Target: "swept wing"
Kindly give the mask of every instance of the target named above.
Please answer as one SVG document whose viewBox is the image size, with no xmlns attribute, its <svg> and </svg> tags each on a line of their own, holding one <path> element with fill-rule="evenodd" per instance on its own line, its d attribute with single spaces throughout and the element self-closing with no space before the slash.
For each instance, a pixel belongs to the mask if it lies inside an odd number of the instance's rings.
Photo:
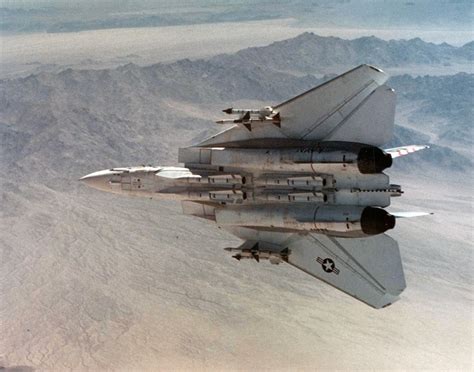
<svg viewBox="0 0 474 372">
<path fill-rule="evenodd" d="M 245 228 L 237 228 L 230 231 L 234 234 L 247 241 L 242 246 L 255 246 L 256 241 L 264 254 L 274 258 L 276 253 L 280 253 L 282 260 L 316 278 L 375 308 L 380 308 L 388 306 L 397 300 L 400 293 L 404 290 L 406 286 L 399 249 L 397 242 L 386 234 L 357 239 L 337 238 L 320 234 L 311 233 L 304 235 L 288 233 L 262 231 Z M 260 258 L 260 251 L 253 249 L 252 255 Z"/>
</svg>

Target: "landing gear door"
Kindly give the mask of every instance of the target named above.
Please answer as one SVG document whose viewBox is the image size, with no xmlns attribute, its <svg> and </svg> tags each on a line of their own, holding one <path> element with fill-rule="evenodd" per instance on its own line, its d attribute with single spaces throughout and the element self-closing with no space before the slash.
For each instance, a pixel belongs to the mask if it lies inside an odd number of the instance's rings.
<svg viewBox="0 0 474 372">
<path fill-rule="evenodd" d="M 129 173 L 123 173 L 121 176 L 121 187 L 123 191 L 131 191 L 131 177 Z"/>
<path fill-rule="evenodd" d="M 117 173 L 115 175 L 114 173 L 109 182 L 111 187 L 113 191 L 120 191 L 122 188 L 121 184 L 122 182 L 122 175 Z"/>
</svg>

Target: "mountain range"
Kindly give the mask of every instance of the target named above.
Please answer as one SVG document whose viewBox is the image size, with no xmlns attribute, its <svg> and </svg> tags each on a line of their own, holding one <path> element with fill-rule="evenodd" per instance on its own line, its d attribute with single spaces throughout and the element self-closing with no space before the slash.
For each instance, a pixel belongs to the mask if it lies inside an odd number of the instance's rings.
<svg viewBox="0 0 474 372">
<path fill-rule="evenodd" d="M 307 32 L 294 38 L 273 43 L 265 47 L 256 47 L 245 49 L 227 57 L 219 56 L 214 58 L 224 64 L 236 65 L 253 63 L 258 66 L 264 66 L 279 71 L 316 74 L 328 72 L 328 68 L 340 69 L 365 63 L 380 66 L 385 68 L 420 64 L 424 65 L 439 64 L 448 65 L 453 62 L 471 62 L 474 56 L 473 49 L 473 41 L 458 48 L 447 43 L 437 44 L 426 42 L 418 38 L 407 40 L 391 40 L 387 41 L 373 36 L 347 40 L 336 37 L 323 37 Z"/>
<path fill-rule="evenodd" d="M 176 62 L 142 67 L 130 64 L 115 69 L 97 70 L 79 70 L 67 69 L 57 73 L 43 73 L 21 78 L 0 81 L 1 127 L 3 169 L 31 169 L 29 177 L 36 172 L 56 177 L 58 169 L 47 165 L 52 157 L 64 176 L 73 176 L 78 170 L 85 171 L 86 166 L 105 166 L 104 158 L 109 165 L 148 162 L 174 163 L 178 147 L 195 142 L 219 130 L 213 123 L 222 108 L 240 104 L 255 105 L 276 104 L 294 96 L 334 76 L 330 74 L 319 77 L 306 73 L 311 67 L 308 59 L 297 64 L 290 57 L 305 50 L 308 55 L 323 55 L 326 60 L 321 66 L 334 66 L 341 61 L 337 58 L 331 60 L 317 47 L 312 49 L 308 46 L 323 39 L 312 34 L 304 34 L 299 37 L 260 48 L 249 48 L 233 55 L 221 55 L 205 60 L 181 60 Z M 472 116 L 473 74 L 460 73 L 447 76 L 418 76 L 403 75 L 392 77 L 388 82 L 398 93 L 397 123 L 395 140 L 389 145 L 411 142 L 429 143 L 438 146 L 428 153 L 417 155 L 423 162 L 436 167 L 439 162 L 446 165 L 442 170 L 449 170 L 449 165 L 456 164 L 453 169 L 462 170 L 471 169 L 469 153 L 472 142 L 471 128 Z M 372 45 L 374 38 L 352 41 L 345 41 L 335 38 L 324 38 L 324 45 L 334 42 L 334 51 L 342 43 L 349 45 L 364 45 L 363 40 Z M 436 46 L 424 43 L 434 48 L 453 50 L 448 46 Z M 417 44 L 418 41 L 400 41 L 399 44 Z M 161 133 L 166 133 L 166 141 L 162 140 Z M 360 50 L 370 50 L 367 45 Z M 429 129 L 430 135 L 423 134 Z"/>
</svg>

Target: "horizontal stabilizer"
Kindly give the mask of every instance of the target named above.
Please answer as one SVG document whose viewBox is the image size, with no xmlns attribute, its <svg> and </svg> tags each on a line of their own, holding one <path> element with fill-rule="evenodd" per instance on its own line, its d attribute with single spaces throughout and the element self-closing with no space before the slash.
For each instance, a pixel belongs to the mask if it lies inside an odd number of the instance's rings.
<svg viewBox="0 0 474 372">
<path fill-rule="evenodd" d="M 390 214 L 397 218 L 410 218 L 423 216 L 432 215 L 434 214 L 431 212 L 412 212 L 408 211 L 406 212 L 390 212 Z"/>
<path fill-rule="evenodd" d="M 302 239 L 289 248 L 292 252 L 288 259 L 288 263 L 358 299 L 375 308 L 385 307 L 398 300 L 398 296 L 406 287 L 398 245 L 396 241 L 387 235 L 379 235 L 367 238 L 355 239 L 334 238 L 317 234 L 311 234 L 306 238 Z"/>
<path fill-rule="evenodd" d="M 392 156 L 392 158 L 395 158 L 403 156 L 425 149 L 429 148 L 429 146 L 427 145 L 408 145 L 410 146 L 405 146 L 387 149 L 383 150 Z"/>
</svg>

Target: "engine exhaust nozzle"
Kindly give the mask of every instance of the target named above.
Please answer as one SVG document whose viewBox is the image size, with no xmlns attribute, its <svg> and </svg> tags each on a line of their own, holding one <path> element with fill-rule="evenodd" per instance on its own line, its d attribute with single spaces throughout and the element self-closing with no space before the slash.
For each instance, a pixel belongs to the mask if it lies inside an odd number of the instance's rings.
<svg viewBox="0 0 474 372">
<path fill-rule="evenodd" d="M 386 153 L 382 150 L 376 147 L 364 147 L 360 149 L 357 160 L 358 164 L 359 171 L 363 174 L 368 174 L 381 173 L 385 169 L 391 167 L 392 163 L 392 159 L 391 155 Z"/>
<path fill-rule="evenodd" d="M 369 235 L 375 235 L 383 233 L 388 230 L 394 228 L 395 224 L 395 217 L 383 209 L 379 208 L 370 207 L 366 207 L 363 211 L 361 217 L 361 227 L 364 234 Z"/>
</svg>

